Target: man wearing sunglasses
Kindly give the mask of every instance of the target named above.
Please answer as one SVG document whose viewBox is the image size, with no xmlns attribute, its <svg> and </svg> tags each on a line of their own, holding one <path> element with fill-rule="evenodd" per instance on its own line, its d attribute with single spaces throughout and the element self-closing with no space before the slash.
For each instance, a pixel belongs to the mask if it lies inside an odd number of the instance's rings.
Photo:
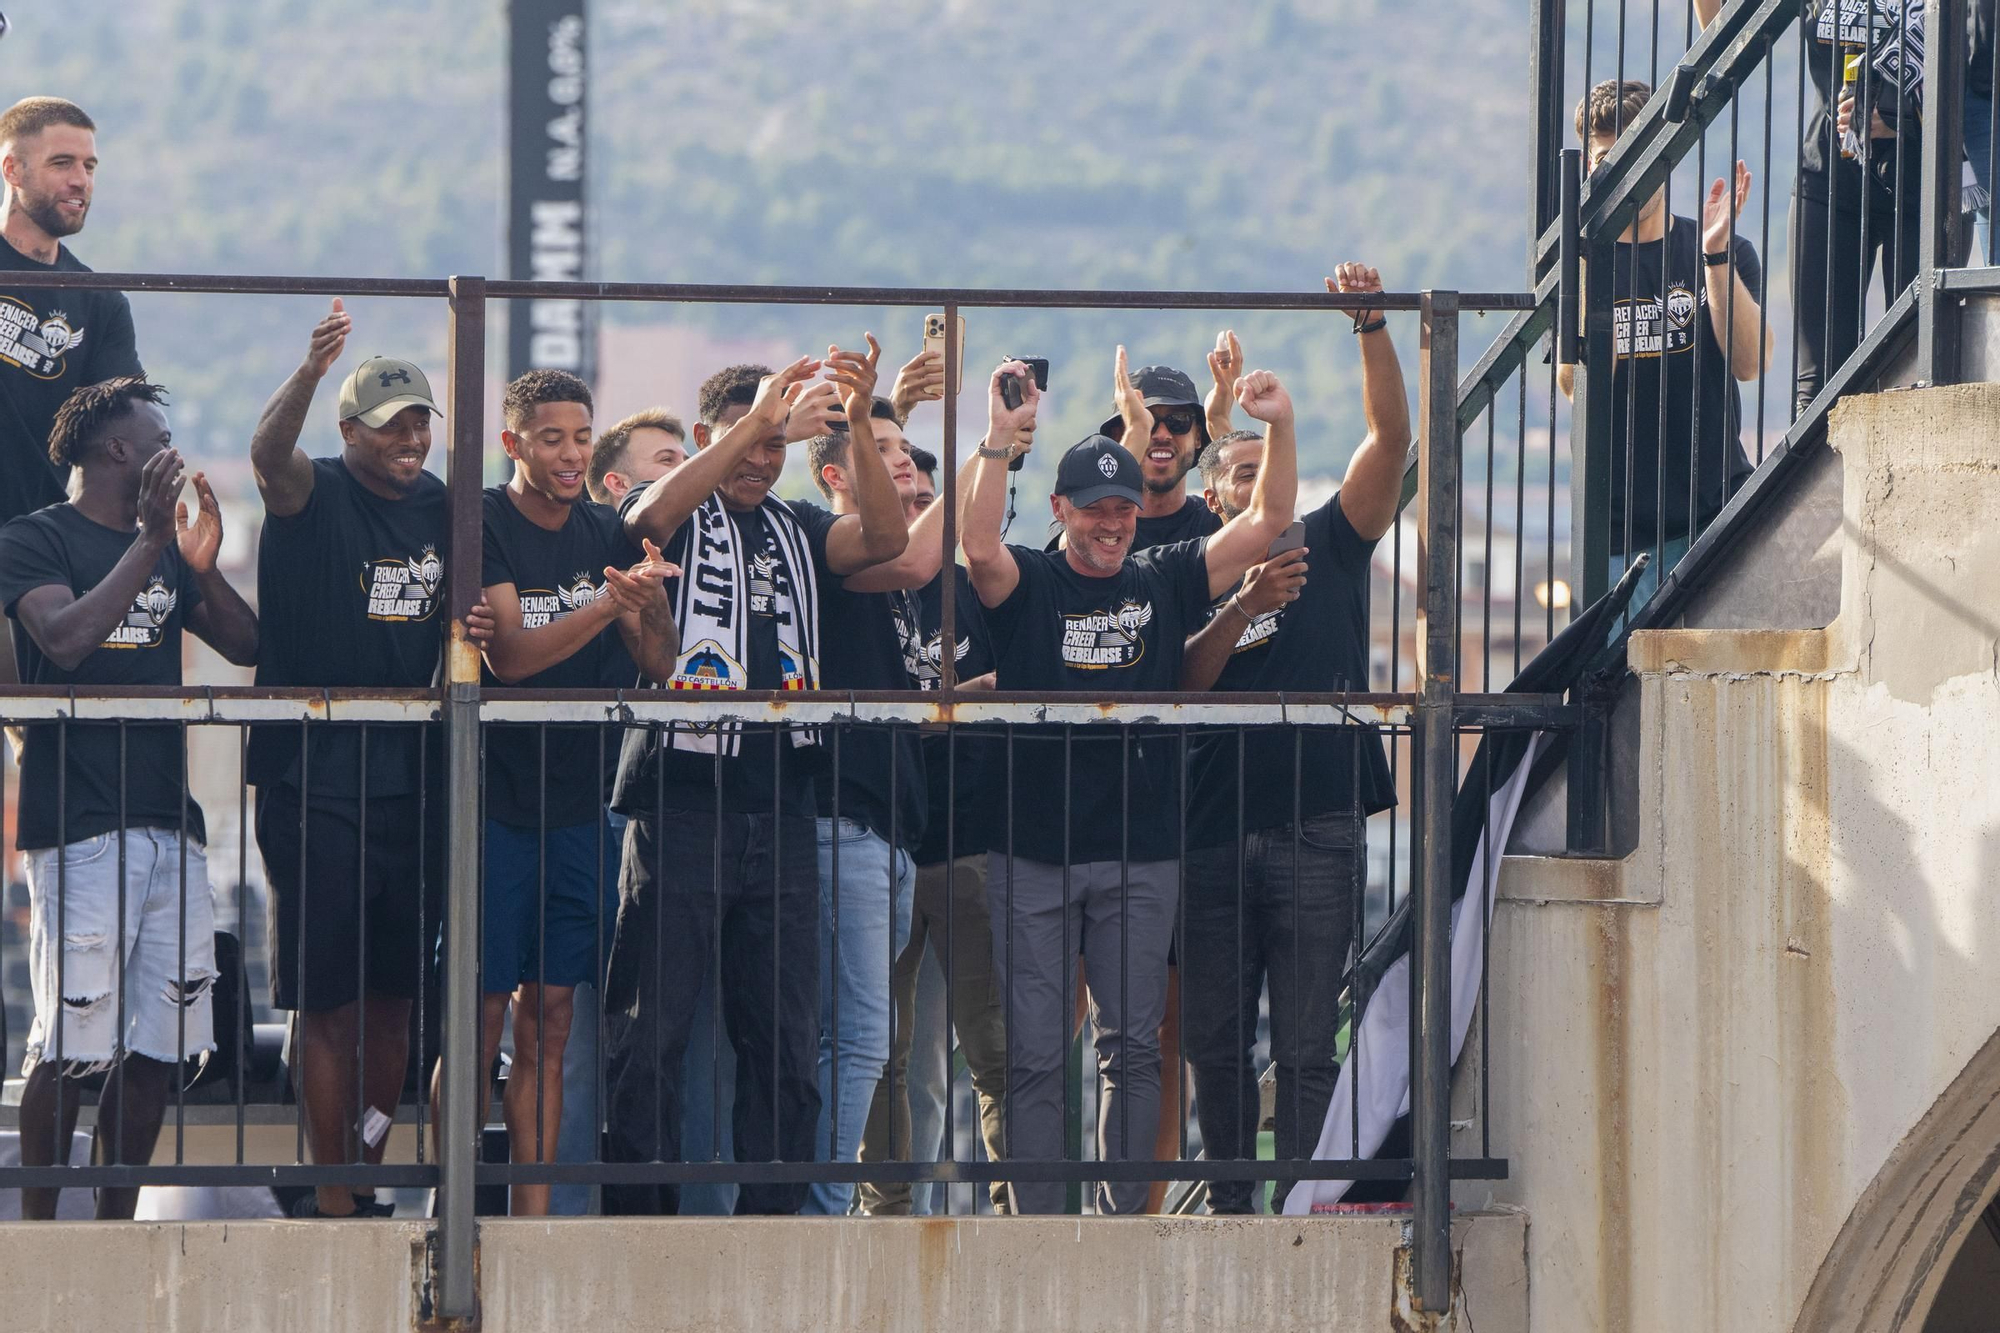
<svg viewBox="0 0 2000 1333">
<path fill-rule="evenodd" d="M 1121 352 L 1113 379 L 1117 413 L 1104 422 L 1098 433 L 1120 442 L 1141 463 L 1142 505 L 1132 549 L 1135 554 L 1149 548 L 1207 536 L 1217 531 L 1222 523 L 1199 497 L 1187 495 L 1185 480 L 1210 438 L 1200 397 L 1190 376 L 1168 366 L 1148 366 L 1131 375 Z"/>
</svg>

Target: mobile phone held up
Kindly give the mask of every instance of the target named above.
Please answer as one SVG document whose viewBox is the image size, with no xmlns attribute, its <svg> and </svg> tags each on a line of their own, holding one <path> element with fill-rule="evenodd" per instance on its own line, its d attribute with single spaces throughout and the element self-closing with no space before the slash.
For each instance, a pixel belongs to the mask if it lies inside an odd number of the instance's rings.
<svg viewBox="0 0 2000 1333">
<path fill-rule="evenodd" d="M 1305 543 L 1305 528 L 1302 520 L 1294 520 L 1271 544 L 1267 552 L 1267 559 L 1275 558 L 1287 552 L 1301 548 Z"/>
<path fill-rule="evenodd" d="M 1002 362 L 1019 361 L 1026 365 L 1039 391 L 1046 392 L 1048 384 L 1049 360 L 1041 357 L 1009 356 L 1004 358 Z M 1010 410 L 1019 407 L 1024 399 L 1020 376 L 1010 376 L 1003 379 L 1000 386 L 1003 401 Z M 1025 455 L 1017 455 L 1009 462 L 1009 471 L 1020 471 L 1025 461 Z"/>
<path fill-rule="evenodd" d="M 925 315 L 923 350 L 944 356 L 947 320 L 943 313 L 933 313 Z M 964 366 L 964 342 L 965 322 L 962 315 L 956 318 L 956 327 L 953 339 L 955 346 L 955 357 L 946 358 L 954 362 L 956 372 L 949 390 L 955 397 L 962 393 Z"/>
</svg>

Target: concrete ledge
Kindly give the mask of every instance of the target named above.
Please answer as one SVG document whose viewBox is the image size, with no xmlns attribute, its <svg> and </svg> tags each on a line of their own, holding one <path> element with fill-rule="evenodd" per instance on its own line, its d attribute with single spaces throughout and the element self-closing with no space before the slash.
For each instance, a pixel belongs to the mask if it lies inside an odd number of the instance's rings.
<svg viewBox="0 0 2000 1333">
<path fill-rule="evenodd" d="M 1181 1330 L 1388 1328 L 1403 1219 L 1376 1216 L 1311 1219 L 633 1219 L 493 1220 L 480 1226 L 483 1333 L 559 1328 L 755 1331 L 759 1333 L 1118 1330 L 1170 1333 Z M 8 1224 L 0 1227 L 0 1303 L 11 1327 L 184 1331 L 222 1329 L 406 1329 L 413 1326 L 425 1223 L 218 1222 L 187 1224 Z M 1518 1212 L 1462 1213 L 1454 1225 L 1465 1307 L 1479 1333 L 1520 1333 L 1527 1328 L 1526 1217 Z"/>
<path fill-rule="evenodd" d="M 1758 630 L 1670 629 L 1634 631 L 1628 643 L 1628 664 L 1637 674 L 1768 674 L 1819 675 L 1830 671 L 1832 637 L 1827 630 Z"/>
<path fill-rule="evenodd" d="M 1497 896 L 1502 901 L 1536 904 L 1560 903 L 1658 905 L 1658 895 L 1627 897 L 1626 860 L 1575 856 L 1552 857 L 1509 855 L 1502 858 Z"/>
</svg>

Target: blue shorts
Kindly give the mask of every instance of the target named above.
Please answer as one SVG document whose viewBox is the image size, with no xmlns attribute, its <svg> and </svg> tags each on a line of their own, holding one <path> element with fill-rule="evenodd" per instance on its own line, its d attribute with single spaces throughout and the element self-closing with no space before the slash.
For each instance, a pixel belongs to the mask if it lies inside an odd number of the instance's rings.
<svg viewBox="0 0 2000 1333">
<path fill-rule="evenodd" d="M 487 820 L 484 870 L 483 989 L 488 994 L 510 993 L 525 982 L 568 987 L 599 979 L 608 942 L 608 927 L 615 914 L 621 840 L 607 824 L 591 823 L 548 829 L 545 841 L 537 829 Z"/>
</svg>

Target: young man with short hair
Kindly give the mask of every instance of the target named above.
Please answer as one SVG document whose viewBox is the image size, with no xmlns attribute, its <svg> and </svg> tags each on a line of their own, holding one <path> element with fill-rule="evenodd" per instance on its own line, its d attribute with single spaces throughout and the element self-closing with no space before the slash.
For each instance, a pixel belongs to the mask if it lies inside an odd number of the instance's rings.
<svg viewBox="0 0 2000 1333">
<path fill-rule="evenodd" d="M 411 1005 L 420 992 L 437 936 L 445 879 L 441 732 L 436 726 L 306 727 L 275 723 L 251 728 L 247 778 L 257 789 L 256 830 L 274 900 L 272 968 L 275 1005 L 296 1012 L 292 1065 L 313 1158 L 318 1163 L 380 1161 L 407 1076 Z M 261 686 L 430 688 L 436 681 L 442 648 L 449 526 L 445 484 L 426 469 L 436 408 L 425 374 L 411 362 L 377 356 L 359 363 L 341 384 L 337 406 L 342 452 L 331 457 L 310 458 L 296 443 L 318 384 L 339 357 L 352 326 L 339 299 L 312 331 L 304 361 L 268 401 L 251 440 L 251 461 L 267 514 L 258 554 L 263 633 L 255 682 Z M 298 1216 L 386 1215 L 370 1191 L 326 1184 L 294 1205 Z"/>
<path fill-rule="evenodd" d="M 577 986 L 595 983 L 602 963 L 605 891 L 616 883 L 615 843 L 605 827 L 606 779 L 596 727 L 490 726 L 486 740 L 481 1070 L 492 1068 L 511 1002 L 515 1050 L 503 1104 L 515 1163 L 556 1161 L 565 1103 L 564 1060 Z M 669 676 L 677 640 L 662 582 L 673 573 L 652 548 L 633 550 L 614 511 L 584 498 L 585 465 L 592 458 L 590 389 L 564 371 L 536 369 L 510 383 L 502 400 L 502 446 L 515 465 L 511 481 L 484 491 L 482 595 L 495 623 L 484 657 L 487 683 L 532 688 L 630 688 L 640 673 L 656 680 Z M 549 1184 L 514 1185 L 509 1210 L 517 1216 L 549 1212 Z M 595 1098 L 585 1095 L 582 1110 L 592 1113 Z M 440 1061 L 433 1088 L 443 1085 Z"/>
<path fill-rule="evenodd" d="M 653 406 L 629 415 L 598 436 L 592 447 L 587 478 L 591 500 L 615 507 L 635 485 L 662 477 L 687 460 L 686 431 L 679 417 L 664 408 Z"/>
<path fill-rule="evenodd" d="M 1395 803 L 1381 739 L 1368 730 L 1271 727 L 1197 738 L 1191 750 L 1181 967 L 1185 1053 L 1192 1066 L 1204 1155 L 1213 1161 L 1256 1158 L 1262 1111 L 1251 1054 L 1258 1035 L 1260 999 L 1268 982 L 1271 1049 L 1277 1080 L 1275 1156 L 1288 1160 L 1311 1156 L 1334 1087 L 1339 998 L 1365 875 L 1365 819 Z M 1373 549 L 1395 520 L 1411 432 L 1405 388 L 1386 317 L 1356 319 L 1367 435 L 1351 456 L 1340 491 L 1303 518 L 1304 546 L 1256 565 L 1187 646 L 1181 689 L 1281 693 L 1365 691 L 1369 688 L 1369 582 Z M 1265 462 L 1265 443 L 1250 431 L 1231 431 L 1225 429 L 1200 457 L 1206 502 L 1223 521 L 1245 511 Z M 1211 1213 L 1255 1213 L 1255 1183 L 1217 1180 L 1207 1189 Z M 1326 281 L 1330 292 L 1380 292 L 1378 272 L 1351 262 Z"/>
<path fill-rule="evenodd" d="M 1222 526 L 1199 497 L 1187 495 L 1186 478 L 1210 439 L 1206 409 L 1189 375 L 1168 366 L 1148 366 L 1127 377 L 1122 370 L 1113 383 L 1117 413 L 1100 425 L 1099 434 L 1118 441 L 1140 462 L 1144 495 L 1132 549 L 1135 554 L 1151 548 L 1210 535 Z"/>
<path fill-rule="evenodd" d="M 1178 748 L 1170 741 L 1108 726 L 1072 736 L 1018 740 L 1007 818 L 994 832 L 988 875 L 996 966 L 1007 982 L 1008 1061 L 1005 1128 L 1010 1158 L 1048 1161 L 1062 1156 L 1063 1058 L 1069 1040 L 1076 955 L 1088 959 L 1100 1078 L 1099 1156 L 1106 1161 L 1150 1158 L 1159 1123 L 1160 1034 L 1177 888 Z M 1065 534 L 1062 550 L 1041 552 L 1004 544 L 1001 530 L 1009 463 L 1019 450 L 1018 431 L 1033 419 L 1040 397 L 1023 363 L 1009 362 L 989 383 L 989 440 L 1017 441 L 1011 447 L 979 447 L 971 474 L 963 543 L 972 581 L 994 637 L 997 688 L 1101 693 L 1177 689 L 1185 641 L 1217 598 L 1263 556 L 1290 518 L 1296 491 L 1292 405 L 1275 376 L 1258 370 L 1238 384 L 1238 402 L 1269 427 L 1266 461 L 1245 511 L 1210 536 L 1131 554 L 1143 501 L 1141 464 L 1125 448 L 1100 434 L 1064 454 L 1050 505 Z M 1117 369 L 1122 415 L 1133 438 L 1150 439 L 1153 422 L 1119 348 Z M 1145 1182 L 1100 1184 L 1095 1198 L 1102 1212 L 1138 1212 L 1151 1193 Z M 1017 1212 L 1059 1212 L 1062 1184 L 1016 1182 L 1010 1189 Z M 1001 396 L 1002 378 L 1022 378 L 1022 406 L 1009 410 Z"/>
<path fill-rule="evenodd" d="M 52 461 L 48 433 L 58 409 L 76 388 L 117 378 L 142 376 L 129 301 L 122 292 L 6 287 L 6 272 L 89 272 L 63 242 L 82 231 L 92 202 L 98 161 L 93 120 L 76 104 L 54 97 L 29 97 L 0 113 L 0 263 L 0 522 L 64 500 L 70 469 Z"/>
<path fill-rule="evenodd" d="M 1752 469 L 1741 442 L 1740 382 L 1757 378 L 1772 352 L 1775 335 L 1760 316 L 1762 272 L 1755 246 L 1731 230 L 1732 217 L 1744 217 L 1752 180 L 1745 164 L 1735 163 L 1734 207 L 1723 179 L 1712 181 L 1703 203 L 1701 220 L 1667 213 L 1665 187 L 1655 192 L 1614 246 L 1612 283 L 1613 319 L 1612 439 L 1608 457 L 1613 513 L 1609 578 L 1615 584 L 1634 554 L 1650 550 L 1655 557 L 1640 578 L 1630 606 L 1637 610 L 1687 551 L 1700 528 L 1715 517 Z M 1575 127 L 1586 148 L 1586 173 L 1601 164 L 1615 145 L 1617 126 L 1631 124 L 1652 95 L 1644 82 L 1605 80 L 1575 108 Z M 1563 393 L 1573 393 L 1574 366 L 1557 367 Z"/>
<path fill-rule="evenodd" d="M 173 1082 L 186 1060 L 214 1050 L 210 993 L 217 974 L 202 811 L 187 795 L 182 729 L 175 724 L 34 724 L 24 728 L 17 844 L 24 854 L 30 895 L 30 976 L 36 1015 L 27 1042 L 20 1120 L 23 1166 L 66 1165 L 85 1078 L 109 1070 L 99 1103 L 92 1161 L 100 1165 L 149 1163 Z M 55 466 L 80 473 L 75 498 L 16 518 L 0 529 L 0 604 L 21 629 L 12 639 L 21 681 L 32 686 L 180 686 L 184 627 L 240 666 L 254 662 L 259 647 L 257 618 L 215 566 L 222 537 L 221 511 L 203 474 L 193 474 L 199 515 L 190 524 L 182 460 L 172 446 L 161 386 L 126 377 L 77 389 L 56 415 L 48 446 Z M 98 1191 L 96 1216 L 132 1218 L 138 1190 L 119 1186 Z M 23 1189 L 23 1217 L 54 1218 L 58 1189 Z"/>
<path fill-rule="evenodd" d="M 737 1061 L 733 1141 L 742 1161 L 811 1161 L 818 1117 L 819 912 L 814 783 L 820 739 L 814 729 L 761 724 L 629 729 L 621 759 L 613 806 L 629 816 L 618 917 L 606 990 L 609 1157 L 615 1161 L 680 1160 L 683 1060 L 692 1021 L 719 947 L 729 974 L 714 981 Z M 702 386 L 696 453 L 668 477 L 630 491 L 621 509 L 628 537 L 655 540 L 685 573 L 675 587 L 681 647 L 668 688 L 699 691 L 816 688 L 823 646 L 820 568 L 841 579 L 901 556 L 910 540 L 893 483 L 872 449 L 855 465 L 857 510 L 813 530 L 772 494 L 792 433 L 825 422 L 834 394 L 846 416 L 866 418 L 874 384 L 876 351 L 831 351 L 825 361 L 804 357 L 774 375 L 758 367 L 731 367 Z M 738 1213 L 796 1213 L 807 1198 L 802 1185 L 750 1183 L 738 1191 Z M 672 1187 L 606 1187 L 607 1213 L 674 1211 L 679 1199 Z M 830 383 L 807 387 L 824 366 Z"/>
</svg>

